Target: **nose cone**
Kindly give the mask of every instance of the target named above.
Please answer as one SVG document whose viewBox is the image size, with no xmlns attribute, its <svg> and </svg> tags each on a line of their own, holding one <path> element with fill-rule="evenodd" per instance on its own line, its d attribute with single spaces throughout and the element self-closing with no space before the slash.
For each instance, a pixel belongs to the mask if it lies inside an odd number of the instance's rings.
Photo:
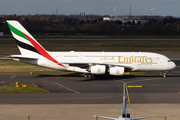
<svg viewBox="0 0 180 120">
<path fill-rule="evenodd" d="M 174 62 L 170 62 L 168 65 L 168 68 L 171 70 L 176 68 L 176 64 Z"/>
<path fill-rule="evenodd" d="M 172 69 L 175 69 L 176 67 L 176 65 L 173 61 L 172 63 Z"/>
</svg>

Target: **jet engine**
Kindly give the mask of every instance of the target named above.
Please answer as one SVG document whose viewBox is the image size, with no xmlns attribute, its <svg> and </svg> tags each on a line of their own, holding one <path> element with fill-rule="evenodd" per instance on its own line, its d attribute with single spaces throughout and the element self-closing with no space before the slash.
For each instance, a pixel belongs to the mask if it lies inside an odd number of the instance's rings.
<svg viewBox="0 0 180 120">
<path fill-rule="evenodd" d="M 112 75 L 120 76 L 124 75 L 124 69 L 126 68 L 122 67 L 112 67 L 110 68 L 109 69 L 109 74 Z"/>
<path fill-rule="evenodd" d="M 106 70 L 106 66 L 104 65 L 94 65 L 96 66 L 91 66 L 90 68 L 90 72 L 93 74 L 105 74 Z"/>
</svg>

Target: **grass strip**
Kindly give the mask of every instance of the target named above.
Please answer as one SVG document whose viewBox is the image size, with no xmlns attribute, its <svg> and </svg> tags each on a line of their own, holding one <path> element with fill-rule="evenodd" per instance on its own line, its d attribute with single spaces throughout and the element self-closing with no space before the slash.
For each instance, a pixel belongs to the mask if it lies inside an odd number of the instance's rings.
<svg viewBox="0 0 180 120">
<path fill-rule="evenodd" d="M 46 90 L 41 88 L 34 84 L 26 84 L 25 83 L 26 87 L 16 87 L 16 85 L 14 84 L 9 84 L 9 85 L 1 87 L 0 88 L 0 93 L 52 93 Z"/>
<path fill-rule="evenodd" d="M 46 50 L 51 51 L 73 51 L 96 51 L 115 52 L 133 52 L 131 51 L 138 52 L 140 51 L 145 52 L 153 52 L 162 54 L 168 56 L 179 56 L 180 48 L 180 40 L 145 40 L 141 39 L 137 40 L 105 40 L 107 41 L 101 40 L 55 40 L 45 39 L 47 40 L 40 40 L 39 42 Z M 1 55 L 7 55 L 20 54 L 20 53 L 14 40 L 0 40 L 0 51 Z M 4 67 L 4 64 L 0 64 L 3 65 Z M 167 36 L 166 39 L 168 38 Z"/>
<path fill-rule="evenodd" d="M 129 76 L 130 75 L 144 75 L 146 73 L 144 72 L 130 72 Z"/>
</svg>

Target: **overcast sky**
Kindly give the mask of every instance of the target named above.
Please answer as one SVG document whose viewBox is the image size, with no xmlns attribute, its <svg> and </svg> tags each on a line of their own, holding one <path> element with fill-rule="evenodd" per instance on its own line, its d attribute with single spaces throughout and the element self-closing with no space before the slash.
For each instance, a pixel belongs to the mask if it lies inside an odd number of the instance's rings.
<svg viewBox="0 0 180 120">
<path fill-rule="evenodd" d="M 114 6 L 116 6 L 116 15 L 129 15 L 130 13 L 130 6 L 131 4 L 132 15 L 138 15 L 138 11 L 139 11 L 139 15 L 149 15 L 152 8 L 157 8 L 151 11 L 152 16 L 153 15 L 160 15 L 165 16 L 169 15 L 179 17 L 180 15 L 180 0 L 0 0 L 0 15 L 4 14 L 8 14 L 9 15 L 14 13 L 18 15 L 35 14 L 56 14 L 56 10 L 58 7 L 58 14 L 67 14 L 65 15 L 74 14 L 79 14 L 82 12 L 86 14 L 108 15 L 114 15 Z"/>
</svg>

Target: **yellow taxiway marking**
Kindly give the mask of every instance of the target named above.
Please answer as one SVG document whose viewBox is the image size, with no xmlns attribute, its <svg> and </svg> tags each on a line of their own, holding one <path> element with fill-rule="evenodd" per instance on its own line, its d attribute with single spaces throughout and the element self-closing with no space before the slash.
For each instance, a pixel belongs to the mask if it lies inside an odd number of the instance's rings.
<svg viewBox="0 0 180 120">
<path fill-rule="evenodd" d="M 59 75 L 57 78 L 56 76 L 56 79 L 61 78 Z"/>
<path fill-rule="evenodd" d="M 11 79 L 15 77 L 17 76 L 15 75 L 10 78 Z"/>
<path fill-rule="evenodd" d="M 131 73 L 127 72 L 124 72 L 124 75 L 129 75 Z"/>
<path fill-rule="evenodd" d="M 126 86 L 126 87 L 127 95 L 127 100 L 128 98 L 127 102 L 129 103 L 130 108 L 136 110 L 144 112 L 148 112 L 149 114 L 149 111 L 142 110 L 138 109 L 132 107 L 130 101 L 128 90 L 128 87 L 136 87 L 132 85 L 132 86 Z M 142 81 L 155 80 L 160 79 L 164 79 L 162 78 L 152 78 L 148 79 L 136 80 L 128 82 L 127 83 L 125 82 L 120 80 L 116 80 L 114 81 L 125 83 L 127 84 L 130 83 Z M 149 85 L 147 84 L 142 86 L 160 86 L 156 84 L 154 85 Z M 160 113 L 158 112 L 150 112 L 153 113 Z M 141 86 L 135 86 L 138 87 L 143 87 Z"/>
</svg>

